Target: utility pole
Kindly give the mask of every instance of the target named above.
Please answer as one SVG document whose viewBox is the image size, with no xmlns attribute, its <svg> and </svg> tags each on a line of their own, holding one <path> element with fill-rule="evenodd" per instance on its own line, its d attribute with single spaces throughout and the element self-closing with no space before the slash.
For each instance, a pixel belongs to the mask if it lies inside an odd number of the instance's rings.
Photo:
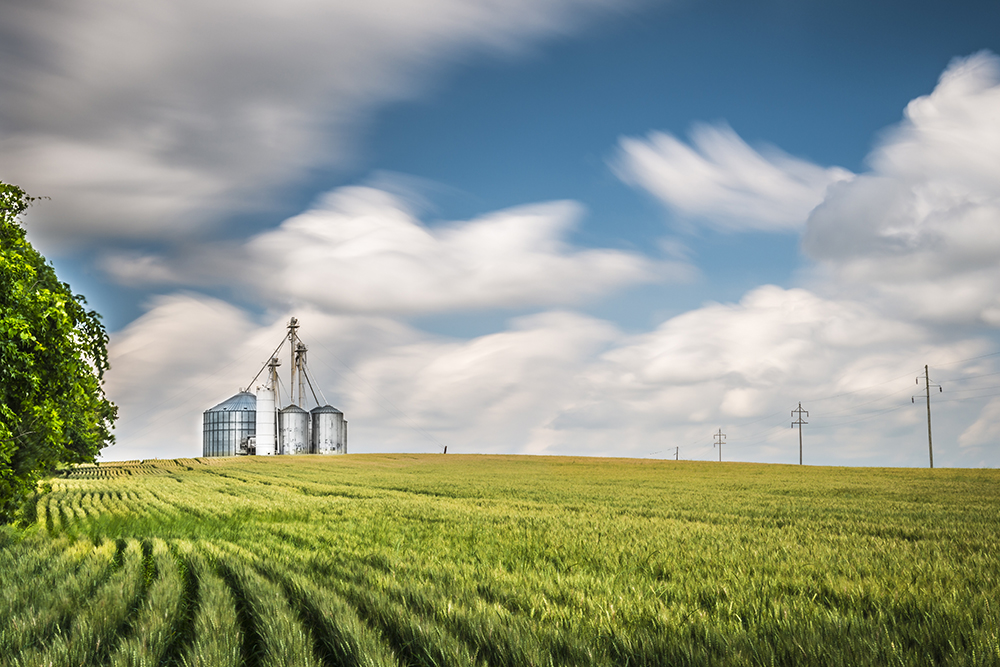
<svg viewBox="0 0 1000 667">
<path fill-rule="evenodd" d="M 675 461 L 679 461 L 679 446 L 675 446 Z"/>
<path fill-rule="evenodd" d="M 943 392 L 941 385 L 932 383 L 929 378 L 929 369 L 926 364 L 924 377 L 925 385 L 927 416 L 928 440 L 930 469 L 933 469 L 933 454 L 932 443 L 931 420 L 930 388 L 933 386 L 939 388 L 939 392 Z M 920 377 L 918 376 L 915 381 L 919 386 Z M 915 397 L 911 397 L 911 402 L 915 404 Z"/>
<path fill-rule="evenodd" d="M 802 409 L 801 402 L 799 402 L 797 410 L 791 410 L 791 416 L 795 417 L 797 415 L 798 419 L 790 424 L 794 428 L 797 424 L 799 428 L 799 443 L 800 465 L 803 465 L 802 450 L 802 426 L 809 423 L 802 420 L 803 412 L 807 418 L 809 416 L 809 412 Z"/>
<path fill-rule="evenodd" d="M 715 441 L 713 446 L 718 446 L 719 452 L 719 461 L 722 462 L 722 444 L 725 442 L 726 434 L 721 433 L 721 427 L 718 432 L 719 433 L 714 434 Z"/>
</svg>

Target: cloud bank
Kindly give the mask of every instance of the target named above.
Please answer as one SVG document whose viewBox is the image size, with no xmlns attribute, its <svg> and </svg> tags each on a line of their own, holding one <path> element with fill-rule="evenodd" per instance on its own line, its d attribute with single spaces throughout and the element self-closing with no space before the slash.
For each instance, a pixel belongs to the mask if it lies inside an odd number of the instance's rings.
<svg viewBox="0 0 1000 667">
<path fill-rule="evenodd" d="M 571 248 L 562 239 L 580 215 L 580 207 L 572 202 L 556 202 L 500 211 L 472 221 L 431 228 L 425 227 L 392 196 L 371 188 L 342 188 L 325 197 L 318 206 L 251 240 L 246 248 L 259 275 L 269 275 L 268 282 L 260 286 L 265 293 L 285 301 L 303 301 L 335 311 L 411 313 L 520 307 L 577 301 L 630 285 L 668 277 L 683 278 L 687 268 L 678 264 L 658 264 L 641 255 L 612 250 Z"/>
<path fill-rule="evenodd" d="M 279 6 L 263 2 L 125 1 L 82 0 L 70 4 L 43 0 L 0 4 L 0 178 L 18 183 L 29 192 L 53 198 L 33 216 L 33 232 L 49 243 L 80 243 L 92 238 L 177 239 L 224 217 L 268 208 L 279 190 L 315 168 L 342 165 L 352 152 L 351 139 L 366 112 L 375 105 L 416 95 L 443 65 L 469 53 L 513 53 L 544 37 L 571 32 L 595 16 L 624 7 L 609 0 L 440 0 L 374 0 L 363 3 L 304 0 Z"/>
<path fill-rule="evenodd" d="M 565 239 L 583 212 L 574 202 L 552 202 L 498 211 L 473 220 L 427 227 L 399 197 L 372 187 L 343 187 L 324 195 L 313 208 L 241 244 L 202 245 L 171 256 L 107 254 L 103 266 L 121 284 L 216 285 L 248 285 L 259 299 L 278 306 L 307 305 L 331 312 L 365 312 L 404 315 L 576 303 L 640 283 L 686 281 L 695 272 L 690 265 L 675 261 L 657 261 L 640 254 L 609 249 L 572 247 Z"/>
<path fill-rule="evenodd" d="M 788 412 L 800 399 L 812 413 L 807 434 L 809 463 L 922 465 L 926 451 L 922 433 L 923 406 L 910 404 L 919 358 L 950 362 L 977 356 L 987 348 L 984 340 L 966 339 L 941 346 L 929 329 L 883 316 L 860 303 L 825 299 L 805 290 L 763 286 L 734 304 L 712 304 L 665 321 L 652 332 L 629 336 L 609 322 L 571 312 L 551 311 L 513 319 L 500 331 L 466 340 L 430 335 L 386 317 L 332 314 L 306 308 L 271 315 L 263 325 L 224 302 L 189 293 L 158 299 L 149 312 L 114 338 L 112 365 L 134 370 L 110 375 L 110 394 L 122 405 L 121 443 L 106 454 L 116 458 L 199 455 L 200 412 L 247 385 L 283 333 L 283 325 L 292 313 L 300 318 L 313 373 L 329 400 L 349 414 L 353 451 L 434 451 L 446 443 L 450 451 L 643 456 L 678 444 L 684 458 L 712 458 L 711 433 L 721 427 L 729 436 L 726 459 L 797 462 L 797 437 L 788 427 Z M 940 464 L 958 465 L 984 456 L 978 439 L 959 451 L 942 438 Z M 967 411 L 938 413 L 939 429 L 959 433 L 977 417 Z M 980 359 L 950 365 L 952 377 L 993 370 Z M 916 434 L 909 446 L 886 452 L 886 433 Z M 206 324 L 214 331 L 209 343 L 203 342 Z M 966 441 L 986 427 L 975 427 Z"/>
<path fill-rule="evenodd" d="M 906 108 L 904 120 L 869 154 L 870 171 L 849 182 L 835 184 L 822 204 L 810 215 L 803 243 L 804 250 L 828 271 L 827 280 L 843 292 L 870 299 L 905 316 L 946 323 L 1000 325 L 1000 216 L 1000 122 L 1000 57 L 984 52 L 952 62 L 931 94 L 914 100 Z"/>
</svg>

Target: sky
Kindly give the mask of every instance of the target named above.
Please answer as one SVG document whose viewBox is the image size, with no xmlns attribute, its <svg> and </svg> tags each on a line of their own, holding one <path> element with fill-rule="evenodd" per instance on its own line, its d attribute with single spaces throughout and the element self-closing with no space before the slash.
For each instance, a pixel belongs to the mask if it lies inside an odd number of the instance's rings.
<svg viewBox="0 0 1000 667">
<path fill-rule="evenodd" d="M 802 405 L 803 462 L 815 465 L 928 466 L 924 366 L 930 371 L 935 467 L 997 467 L 1000 463 L 1000 7 L 996 2 L 721 0 L 410 0 L 253 2 L 15 0 L 0 5 L 0 177 L 41 198 L 23 218 L 30 239 L 103 317 L 111 338 L 106 390 L 121 410 L 114 443 L 103 460 L 199 456 L 202 412 L 247 387 L 296 316 L 322 400 L 344 410 L 350 424 L 349 451 L 559 454 L 719 460 L 713 434 L 723 432 L 722 460 L 798 464 L 800 439 L 790 411 Z"/>
</svg>

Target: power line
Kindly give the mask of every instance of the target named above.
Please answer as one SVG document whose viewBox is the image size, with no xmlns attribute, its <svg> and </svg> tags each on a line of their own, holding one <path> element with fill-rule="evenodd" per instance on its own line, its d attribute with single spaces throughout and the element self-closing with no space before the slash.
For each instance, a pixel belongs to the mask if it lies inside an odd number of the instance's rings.
<svg viewBox="0 0 1000 667">
<path fill-rule="evenodd" d="M 820 430 L 832 428 L 837 428 L 854 424 L 869 420 L 885 414 L 897 411 L 905 408 L 905 404 L 869 413 L 863 417 L 850 421 L 821 425 L 814 425 L 814 428 Z"/>
<path fill-rule="evenodd" d="M 769 429 L 754 434 L 749 438 L 754 438 L 783 431 L 783 424 L 779 424 L 771 427 Z M 743 446 L 752 446 L 762 444 L 769 442 L 769 438 L 764 438 L 759 440 L 747 442 L 741 439 L 740 444 Z"/>
<path fill-rule="evenodd" d="M 815 403 L 842 397 L 857 393 L 893 382 L 895 381 L 909 376 L 913 372 L 911 371 L 904 374 L 888 380 L 847 392 L 820 398 L 815 398 L 807 399 L 807 402 Z"/>
<path fill-rule="evenodd" d="M 966 397 L 962 397 L 951 399 L 943 399 L 939 400 L 939 403 L 960 402 L 976 400 L 976 399 L 989 398 L 1000 396 L 1000 393 L 992 393 L 978 396 Z"/>
<path fill-rule="evenodd" d="M 951 394 L 966 394 L 974 392 L 990 391 L 1000 389 L 1000 385 L 990 385 L 988 386 L 984 386 L 971 388 L 967 389 L 951 390 Z M 970 399 L 979 398 L 975 396 L 970 397 Z"/>
<path fill-rule="evenodd" d="M 862 403 L 856 404 L 850 408 L 843 410 L 830 413 L 825 413 L 829 416 L 834 416 L 851 413 L 855 411 L 858 408 L 885 400 L 902 393 L 905 393 L 908 387 L 903 387 L 903 388 L 889 394 Z"/>
<path fill-rule="evenodd" d="M 958 378 L 952 378 L 944 380 L 950 382 L 962 382 L 974 379 L 985 377 L 1000 375 L 1000 371 L 996 371 L 998 372 L 994 372 L 977 375 L 960 377 Z"/>
<path fill-rule="evenodd" d="M 936 367 L 945 367 L 955 365 L 969 361 L 977 360 L 1000 355 L 1000 352 L 995 352 L 987 354 L 969 358 L 959 360 L 946 363 L 940 363 L 936 364 Z"/>
</svg>

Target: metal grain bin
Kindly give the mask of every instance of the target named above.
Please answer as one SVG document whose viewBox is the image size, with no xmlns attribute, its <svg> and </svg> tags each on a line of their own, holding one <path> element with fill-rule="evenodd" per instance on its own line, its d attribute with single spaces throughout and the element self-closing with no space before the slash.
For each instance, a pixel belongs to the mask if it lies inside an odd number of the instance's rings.
<svg viewBox="0 0 1000 667">
<path fill-rule="evenodd" d="M 295 405 L 291 405 L 279 411 L 280 453 L 288 455 L 306 454 L 310 453 L 308 434 L 309 422 L 309 413 Z"/>
<path fill-rule="evenodd" d="M 341 411 L 331 406 L 327 405 L 315 408 L 311 411 L 312 425 L 312 452 L 319 454 L 341 454 L 346 453 L 346 440 L 344 432 L 344 417 Z"/>
<path fill-rule="evenodd" d="M 249 392 L 241 392 L 203 412 L 203 457 L 236 456 L 242 441 L 256 434 L 256 396 Z"/>
</svg>

